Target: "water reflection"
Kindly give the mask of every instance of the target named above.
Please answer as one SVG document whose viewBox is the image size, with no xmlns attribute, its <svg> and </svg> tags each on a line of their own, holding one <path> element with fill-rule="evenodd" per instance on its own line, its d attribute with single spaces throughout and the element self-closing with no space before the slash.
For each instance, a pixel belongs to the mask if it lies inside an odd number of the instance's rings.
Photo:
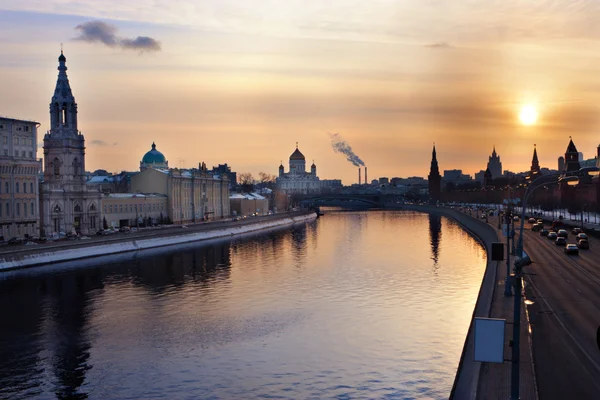
<svg viewBox="0 0 600 400">
<path fill-rule="evenodd" d="M 142 257 L 125 262 L 52 271 L 48 273 L 21 271 L 0 281 L 0 321 L 9 321 L 0 326 L 0 399 L 35 398 L 104 398 L 338 398 L 447 398 L 470 320 L 485 261 L 485 251 L 452 221 L 418 213 L 368 212 L 329 213 L 319 221 L 275 232 Z M 430 257 L 439 268 L 432 280 Z"/>
<path fill-rule="evenodd" d="M 441 231 L 442 227 L 441 222 L 442 217 L 440 215 L 431 213 L 433 214 L 429 214 L 429 234 L 431 249 L 432 258 L 434 262 L 434 266 L 437 266 L 439 259 L 439 249 L 441 237 Z"/>
</svg>

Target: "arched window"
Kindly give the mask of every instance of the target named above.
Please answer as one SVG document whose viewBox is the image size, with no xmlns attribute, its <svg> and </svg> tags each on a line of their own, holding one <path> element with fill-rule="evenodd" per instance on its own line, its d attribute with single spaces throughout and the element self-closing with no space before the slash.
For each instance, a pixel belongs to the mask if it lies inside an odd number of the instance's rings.
<svg viewBox="0 0 600 400">
<path fill-rule="evenodd" d="M 67 123 L 67 104 L 65 103 L 63 103 L 63 106 L 61 112 L 61 119 L 62 125 L 66 125 Z"/>
<path fill-rule="evenodd" d="M 32 201 L 30 209 L 31 210 L 31 214 L 33 217 L 34 213 L 34 204 Z"/>
<path fill-rule="evenodd" d="M 78 204 L 76 204 L 74 208 L 74 211 L 78 213 L 81 212 L 81 206 Z"/>
<path fill-rule="evenodd" d="M 60 160 L 56 157 L 53 162 L 53 174 L 56 176 L 60 175 Z"/>
<path fill-rule="evenodd" d="M 23 182 L 23 193 L 27 193 L 27 187 L 26 182 Z"/>
<path fill-rule="evenodd" d="M 16 182 L 15 185 L 15 193 L 19 193 L 19 182 Z"/>
<path fill-rule="evenodd" d="M 95 204 L 92 203 L 90 207 L 90 211 L 96 211 L 96 209 Z"/>
<path fill-rule="evenodd" d="M 74 176 L 78 176 L 79 174 L 79 163 L 77 158 L 76 157 L 73 161 L 72 165 L 73 167 L 73 172 Z"/>
<path fill-rule="evenodd" d="M 61 211 L 61 209 L 59 205 L 57 205 L 59 204 L 55 205 L 53 212 L 54 210 L 54 213 L 60 213 Z"/>
<path fill-rule="evenodd" d="M 31 184 L 30 182 L 30 193 L 34 193 L 34 191 L 33 187 L 34 187 L 32 182 Z"/>
</svg>

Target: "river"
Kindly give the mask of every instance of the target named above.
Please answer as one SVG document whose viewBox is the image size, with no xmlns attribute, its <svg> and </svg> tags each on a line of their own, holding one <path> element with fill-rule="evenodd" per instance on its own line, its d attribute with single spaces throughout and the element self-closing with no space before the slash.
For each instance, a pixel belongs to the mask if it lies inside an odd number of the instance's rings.
<svg viewBox="0 0 600 400">
<path fill-rule="evenodd" d="M 174 250 L 129 262 L 87 266 L 83 260 L 77 268 L 53 268 L 50 273 L 38 268 L 0 275 L 0 399 L 71 399 L 234 399 L 267 398 L 297 399 L 448 398 L 486 264 L 485 249 L 449 218 L 412 212 L 367 211 L 363 212 L 328 212 L 316 221 L 275 232 L 203 245 L 181 251 Z"/>
</svg>

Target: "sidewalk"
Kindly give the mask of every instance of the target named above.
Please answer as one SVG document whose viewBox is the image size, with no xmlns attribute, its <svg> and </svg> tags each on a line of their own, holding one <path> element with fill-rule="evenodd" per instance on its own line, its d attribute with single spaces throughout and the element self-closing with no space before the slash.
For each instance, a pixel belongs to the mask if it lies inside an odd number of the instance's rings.
<svg viewBox="0 0 600 400">
<path fill-rule="evenodd" d="M 520 399 L 538 399 L 532 354 L 530 330 L 526 306 L 521 303 L 520 328 Z M 511 382 L 511 362 L 507 361 L 502 364 L 482 363 L 479 381 L 478 399 L 509 399 Z M 509 344 L 512 339 L 513 319 L 514 307 L 514 297 L 504 297 L 504 283 L 506 275 L 506 260 L 499 263 L 496 276 L 496 284 L 493 296 L 490 318 L 498 318 L 507 320 L 505 336 L 505 360 L 512 359 L 512 349 Z M 502 232 L 498 228 L 498 217 L 489 217 L 488 223 L 496 228 L 499 240 L 504 241 L 506 251 L 506 239 L 502 237 Z M 509 269 L 512 271 L 512 264 Z"/>
</svg>

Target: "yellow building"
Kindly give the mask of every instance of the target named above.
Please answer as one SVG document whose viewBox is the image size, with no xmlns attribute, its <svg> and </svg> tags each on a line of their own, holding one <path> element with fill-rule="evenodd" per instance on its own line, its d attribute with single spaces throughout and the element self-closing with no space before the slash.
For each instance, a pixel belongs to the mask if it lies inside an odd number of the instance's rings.
<svg viewBox="0 0 600 400">
<path fill-rule="evenodd" d="M 124 226 L 135 227 L 162 224 L 167 223 L 168 209 L 168 199 L 166 195 L 158 194 L 110 193 L 104 196 L 102 200 L 102 214 L 108 228 L 119 228 Z"/>
<path fill-rule="evenodd" d="M 177 169 L 164 169 L 146 168 L 131 178 L 131 188 L 133 193 L 158 194 L 165 195 L 168 199 L 167 213 L 170 220 L 175 224 L 182 224 L 225 218 L 230 216 L 229 199 L 229 182 L 226 176 L 215 175 L 208 172 L 204 164 L 198 169 L 181 170 Z"/>
</svg>

